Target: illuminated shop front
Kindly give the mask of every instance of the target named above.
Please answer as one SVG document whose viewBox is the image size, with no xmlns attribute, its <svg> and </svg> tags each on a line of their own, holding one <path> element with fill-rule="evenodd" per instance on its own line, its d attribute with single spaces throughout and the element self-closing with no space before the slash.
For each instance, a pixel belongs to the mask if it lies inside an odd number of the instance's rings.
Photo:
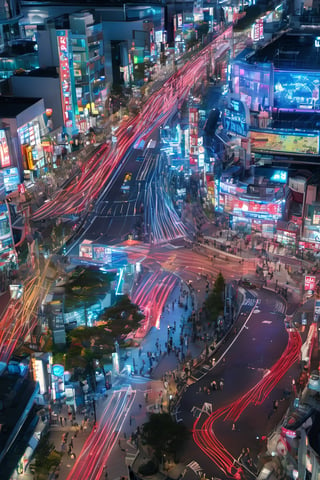
<svg viewBox="0 0 320 480">
<path fill-rule="evenodd" d="M 275 240 L 280 244 L 286 246 L 296 246 L 297 242 L 298 231 L 296 230 L 292 230 L 286 229 L 277 225 L 277 229 L 275 237 Z"/>
<path fill-rule="evenodd" d="M 95 244 L 88 240 L 84 240 L 79 246 L 79 259 L 85 261 L 82 263 L 90 263 L 108 267 L 115 269 L 123 267 L 128 264 L 128 257 L 126 252 L 122 250 L 109 247 L 105 245 L 99 244 Z"/>
<path fill-rule="evenodd" d="M 45 130 L 43 115 L 29 122 L 17 129 L 19 139 L 22 151 L 24 172 L 27 176 L 33 177 L 34 174 L 37 177 L 44 173 L 47 166 L 46 161 L 46 156 L 42 145 L 40 132 Z"/>
<path fill-rule="evenodd" d="M 5 130 L 0 130 L 0 196 L 0 208 L 0 270 L 7 266 L 11 266 L 16 263 L 16 257 L 15 253 L 11 227 L 10 226 L 10 218 L 7 205 L 4 201 L 7 193 L 17 190 L 18 186 L 20 183 L 20 179 L 17 167 L 5 168 L 11 165 L 11 160 Z"/>
<path fill-rule="evenodd" d="M 206 175 L 207 195 L 207 202 L 214 207 L 215 207 L 215 186 L 214 175 L 210 173 L 207 173 Z"/>
<path fill-rule="evenodd" d="M 308 249 L 316 251 L 320 251 L 320 227 L 315 225 L 305 225 L 303 229 L 302 238 L 300 239 L 299 246 L 303 249 Z"/>
<path fill-rule="evenodd" d="M 45 155 L 41 142 L 41 138 L 47 134 L 47 128 L 45 124 L 44 117 L 45 108 L 43 98 L 11 96 L 0 96 L 0 118 L 6 128 L 0 130 L 0 168 L 5 169 L 17 168 L 18 172 L 12 170 L 5 173 L 9 175 L 7 181 L 13 185 L 14 176 L 18 175 L 20 182 L 34 176 L 39 176 L 45 172 Z"/>
</svg>

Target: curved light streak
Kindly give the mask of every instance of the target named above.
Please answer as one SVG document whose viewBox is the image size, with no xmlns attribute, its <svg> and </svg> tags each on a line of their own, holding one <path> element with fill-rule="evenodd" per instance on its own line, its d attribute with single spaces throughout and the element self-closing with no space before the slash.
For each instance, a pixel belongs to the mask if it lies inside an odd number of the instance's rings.
<svg viewBox="0 0 320 480">
<path fill-rule="evenodd" d="M 104 471 L 104 467 L 107 463 L 111 452 L 116 443 L 124 422 L 134 402 L 136 393 L 135 391 L 130 388 L 118 390 L 113 392 L 103 413 L 99 421 L 94 427 L 86 441 L 72 469 L 66 480 L 95 480 L 100 478 Z"/>
<path fill-rule="evenodd" d="M 0 361 L 7 363 L 9 360 L 18 344 L 22 341 L 26 341 L 29 337 L 36 325 L 38 320 L 38 311 L 41 303 L 48 293 L 52 282 L 48 278 L 49 261 L 47 261 L 42 270 L 38 266 L 33 277 L 31 277 L 25 282 L 22 297 L 19 299 L 11 299 L 6 311 L 0 320 Z"/>
<path fill-rule="evenodd" d="M 214 424 L 219 420 L 236 422 L 247 407 L 251 405 L 257 406 L 263 403 L 273 389 L 294 363 L 299 359 L 302 342 L 299 333 L 295 331 L 289 331 L 287 346 L 279 359 L 262 379 L 244 395 L 228 406 L 223 407 L 215 411 L 199 426 L 201 416 L 194 422 L 193 429 L 193 439 L 198 446 L 216 465 L 221 471 L 232 478 L 236 478 L 239 468 L 235 465 L 233 456 L 218 439 L 214 432 Z"/>
<path fill-rule="evenodd" d="M 170 295 L 178 283 L 178 278 L 173 274 L 162 271 L 156 272 L 150 275 L 144 283 L 139 285 L 137 289 L 132 296 L 132 300 L 135 304 L 139 305 L 145 316 L 145 318 L 141 326 L 137 331 L 135 335 L 137 337 L 144 337 L 149 330 L 153 327 L 160 328 L 161 316 Z"/>
</svg>

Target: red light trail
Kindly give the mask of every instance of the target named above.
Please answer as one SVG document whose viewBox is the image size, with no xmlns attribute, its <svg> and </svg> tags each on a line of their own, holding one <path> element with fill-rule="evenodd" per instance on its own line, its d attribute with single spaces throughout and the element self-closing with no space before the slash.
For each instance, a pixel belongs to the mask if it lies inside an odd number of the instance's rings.
<svg viewBox="0 0 320 480">
<path fill-rule="evenodd" d="M 201 416 L 194 422 L 193 429 L 193 439 L 200 449 L 216 464 L 219 469 L 232 478 L 237 478 L 239 468 L 234 464 L 235 458 L 217 438 L 214 432 L 214 424 L 219 420 L 236 422 L 247 407 L 251 405 L 257 406 L 262 404 L 280 380 L 295 362 L 299 359 L 302 342 L 299 333 L 295 331 L 289 331 L 287 346 L 279 359 L 262 379 L 244 395 L 231 404 L 215 411 L 199 426 Z"/>
<path fill-rule="evenodd" d="M 72 469 L 66 480 L 98 480 L 104 472 L 104 468 L 107 463 L 110 453 L 116 443 L 123 424 L 130 409 L 135 399 L 135 391 L 130 388 L 128 389 L 123 389 L 113 392 L 103 413 L 99 422 L 94 427 L 86 441 Z"/>
<path fill-rule="evenodd" d="M 179 281 L 177 277 L 169 273 L 162 271 L 153 273 L 142 285 L 141 283 L 132 297 L 132 301 L 140 306 L 145 316 L 143 324 L 136 332 L 135 337 L 144 337 L 151 327 L 160 328 L 160 323 L 161 315 L 167 302 L 169 296 Z"/>
<path fill-rule="evenodd" d="M 128 150 L 137 142 L 145 141 L 148 136 L 168 119 L 174 109 L 180 106 L 186 98 L 196 79 L 202 78 L 206 73 L 206 66 L 210 58 L 214 58 L 214 48 L 221 42 L 229 45 L 228 41 L 232 36 L 232 27 L 230 27 L 208 45 L 196 56 L 190 60 L 165 82 L 159 91 L 153 93 L 144 105 L 141 112 L 129 122 L 123 119 L 116 133 L 117 139 L 117 144 L 104 144 L 98 150 L 87 162 L 82 168 L 81 177 L 73 180 L 65 190 L 58 191 L 51 200 L 47 202 L 33 214 L 32 219 L 37 221 L 49 217 L 57 217 L 63 215 L 78 214 L 86 210 L 91 203 L 96 200 L 99 194 L 117 166 L 118 166 Z M 132 127 L 129 132 L 128 127 Z"/>
</svg>

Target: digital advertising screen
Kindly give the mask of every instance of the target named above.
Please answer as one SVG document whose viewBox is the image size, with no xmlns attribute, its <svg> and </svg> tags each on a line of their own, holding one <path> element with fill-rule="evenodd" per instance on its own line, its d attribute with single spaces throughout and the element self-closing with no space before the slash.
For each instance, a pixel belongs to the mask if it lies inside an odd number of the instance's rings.
<svg viewBox="0 0 320 480">
<path fill-rule="evenodd" d="M 306 134 L 302 133 L 298 134 L 292 133 L 272 133 L 269 131 L 263 131 L 251 131 L 250 134 L 252 152 L 266 152 L 291 153 L 309 155 L 317 155 L 319 152 L 319 135 L 315 134 Z"/>
<path fill-rule="evenodd" d="M 275 70 L 274 73 L 274 107 L 276 108 L 288 110 L 306 110 L 310 111 L 315 110 L 320 110 L 319 92 L 320 80 L 320 72 L 287 71 Z"/>
<path fill-rule="evenodd" d="M 249 214 L 252 216 L 256 215 L 257 216 L 263 215 L 280 218 L 282 214 L 282 208 L 281 203 L 277 203 L 273 202 L 265 203 L 246 200 L 242 200 L 238 198 L 228 194 L 220 194 L 220 204 L 224 206 L 224 211 L 227 213 L 234 214 L 241 213 L 242 215 Z"/>
<path fill-rule="evenodd" d="M 108 247 L 106 247 L 102 245 L 94 245 L 93 248 L 93 259 L 103 262 L 107 264 L 111 264 L 112 262 L 112 256 L 111 258 L 112 250 Z"/>
<path fill-rule="evenodd" d="M 270 105 L 270 93 L 273 89 L 272 83 L 271 64 L 261 64 L 258 66 L 235 61 L 232 67 L 232 75 L 231 73 L 233 91 L 235 95 L 240 95 L 240 100 L 246 104 L 250 110 L 257 111 L 261 111 L 261 109 L 267 109 Z"/>
<path fill-rule="evenodd" d="M 10 156 L 8 145 L 5 131 L 1 129 L 0 132 L 0 162 L 1 168 L 8 167 L 11 165 L 11 161 Z"/>
</svg>

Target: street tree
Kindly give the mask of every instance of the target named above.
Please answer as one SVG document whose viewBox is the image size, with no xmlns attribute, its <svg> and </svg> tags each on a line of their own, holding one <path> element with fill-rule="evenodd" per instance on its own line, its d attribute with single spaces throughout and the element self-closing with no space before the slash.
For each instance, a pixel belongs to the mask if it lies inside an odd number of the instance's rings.
<svg viewBox="0 0 320 480">
<path fill-rule="evenodd" d="M 212 290 L 209 294 L 204 303 L 204 308 L 207 318 L 212 322 L 216 322 L 219 315 L 223 314 L 224 306 L 224 298 L 225 282 L 224 278 L 220 272 L 216 279 Z"/>
<path fill-rule="evenodd" d="M 77 267 L 72 273 L 65 286 L 65 293 L 64 308 L 66 312 L 71 312 L 80 309 L 84 309 L 84 315 L 86 326 L 88 321 L 88 309 L 102 300 L 110 289 L 111 282 L 114 278 L 114 273 L 104 272 L 97 269 Z"/>
<path fill-rule="evenodd" d="M 36 450 L 35 455 L 33 466 L 36 478 L 40 480 L 44 480 L 48 478 L 49 473 L 56 469 L 60 463 L 62 455 L 61 453 L 56 451 L 53 443 L 49 442 L 49 435 L 47 434 L 41 438 L 39 442 Z"/>
<path fill-rule="evenodd" d="M 115 340 L 119 343 L 120 347 L 127 347 L 126 339 L 127 335 L 134 331 L 139 327 L 139 323 L 144 317 L 136 304 L 132 304 L 128 296 L 122 296 L 117 303 L 103 312 L 97 320 L 95 325 L 91 327 L 83 326 L 71 330 L 68 334 L 68 341 L 67 350 L 65 356 L 65 367 L 68 369 L 74 369 L 79 377 L 85 379 L 89 377 L 93 390 L 95 387 L 95 372 L 100 368 L 105 375 L 103 367 L 105 359 L 110 359 L 111 355 L 115 348 Z"/>
</svg>

